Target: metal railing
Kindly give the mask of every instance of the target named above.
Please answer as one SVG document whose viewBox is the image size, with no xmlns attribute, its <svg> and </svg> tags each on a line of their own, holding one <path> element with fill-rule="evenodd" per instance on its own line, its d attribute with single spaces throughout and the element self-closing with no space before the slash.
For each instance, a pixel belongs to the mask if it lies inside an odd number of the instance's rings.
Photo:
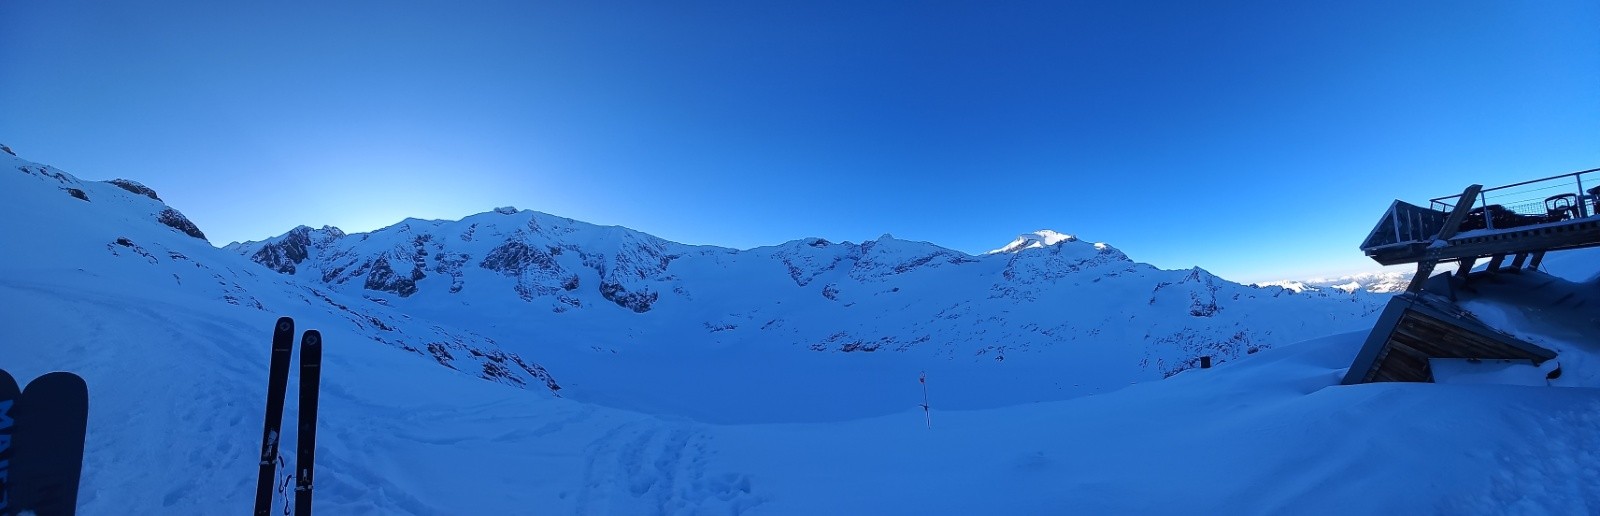
<svg viewBox="0 0 1600 516">
<path fill-rule="evenodd" d="M 1462 229 L 1498 229 L 1600 215 L 1600 168 L 1564 174 L 1481 190 L 1471 201 L 1474 207 Z M 1461 201 L 1461 194 L 1430 199 L 1429 209 L 1450 213 Z"/>
</svg>

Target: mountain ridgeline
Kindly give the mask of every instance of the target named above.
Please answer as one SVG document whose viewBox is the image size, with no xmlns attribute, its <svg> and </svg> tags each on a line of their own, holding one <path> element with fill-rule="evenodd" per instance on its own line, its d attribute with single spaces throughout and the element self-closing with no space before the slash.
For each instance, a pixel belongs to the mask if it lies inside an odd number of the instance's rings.
<svg viewBox="0 0 1600 516">
<path fill-rule="evenodd" d="M 279 273 L 323 284 L 329 288 L 470 327 L 514 327 L 551 339 L 579 342 L 600 349 L 630 346 L 786 346 L 822 353 L 908 353 L 1002 361 L 1028 356 L 1061 354 L 1104 358 L 1103 369 L 1125 369 L 1133 378 L 1164 377 L 1197 365 L 1201 355 L 1220 363 L 1270 346 L 1363 327 L 1386 298 L 1362 292 L 1308 291 L 1242 285 L 1219 278 L 1202 269 L 1164 270 L 1133 261 L 1116 248 L 1051 231 L 1026 234 L 990 253 L 975 255 L 887 235 L 860 244 L 811 238 L 746 250 L 680 244 L 621 227 L 600 226 L 533 211 L 501 208 L 455 221 L 408 220 L 370 233 L 347 234 L 334 227 L 300 227 L 266 241 L 229 244 L 226 248 Z"/>
</svg>

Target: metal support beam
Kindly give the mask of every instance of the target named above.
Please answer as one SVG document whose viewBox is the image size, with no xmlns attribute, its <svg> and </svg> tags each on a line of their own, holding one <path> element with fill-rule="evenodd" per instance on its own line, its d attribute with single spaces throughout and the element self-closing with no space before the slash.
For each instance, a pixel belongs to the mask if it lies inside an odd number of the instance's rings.
<svg viewBox="0 0 1600 516">
<path fill-rule="evenodd" d="M 1476 261 L 1476 257 L 1466 258 L 1459 261 L 1459 266 L 1454 276 L 1457 287 L 1465 287 L 1468 282 L 1470 272 Z"/>
<path fill-rule="evenodd" d="M 1479 184 L 1473 184 L 1466 188 L 1435 239 L 1449 239 L 1457 233 L 1467 214 L 1483 187 Z"/>
<path fill-rule="evenodd" d="M 1421 292 L 1427 279 L 1431 276 L 1433 270 L 1437 263 L 1436 261 L 1417 261 L 1418 269 L 1405 291 L 1410 292 Z"/>
<path fill-rule="evenodd" d="M 1519 252 L 1514 255 L 1510 268 L 1515 271 L 1520 271 L 1529 257 L 1529 253 L 1525 252 Z"/>
<path fill-rule="evenodd" d="M 1496 272 L 1500 271 L 1502 262 L 1503 262 L 1506 255 L 1502 253 L 1492 255 L 1489 259 L 1488 265 L 1486 269 L 1489 272 Z"/>
<path fill-rule="evenodd" d="M 1540 250 L 1533 253 L 1529 268 L 1535 270 L 1539 268 L 1546 253 L 1544 250 Z"/>
</svg>

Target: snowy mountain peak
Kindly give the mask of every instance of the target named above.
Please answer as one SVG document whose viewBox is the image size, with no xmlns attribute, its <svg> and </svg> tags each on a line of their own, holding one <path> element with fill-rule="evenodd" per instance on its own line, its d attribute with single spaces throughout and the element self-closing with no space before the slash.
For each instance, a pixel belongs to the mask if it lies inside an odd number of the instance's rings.
<svg viewBox="0 0 1600 516">
<path fill-rule="evenodd" d="M 1022 234 L 1010 243 L 1003 247 L 989 251 L 986 254 L 1014 253 L 1024 249 L 1039 248 L 1056 245 L 1065 242 L 1073 242 L 1079 240 L 1074 236 L 1046 229 L 1042 229 L 1031 233 Z M 1096 244 L 1097 248 L 1104 244 Z"/>
</svg>

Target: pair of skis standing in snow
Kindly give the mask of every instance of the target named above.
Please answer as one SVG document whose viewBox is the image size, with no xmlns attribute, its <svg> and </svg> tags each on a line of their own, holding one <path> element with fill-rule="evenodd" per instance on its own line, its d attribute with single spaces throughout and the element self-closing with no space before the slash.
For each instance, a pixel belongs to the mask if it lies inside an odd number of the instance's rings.
<svg viewBox="0 0 1600 516">
<path fill-rule="evenodd" d="M 278 452 L 283 411 L 294 337 L 294 321 L 288 317 L 282 317 L 277 321 L 273 335 L 268 385 L 268 391 L 254 516 L 270 516 L 276 487 L 277 469 L 281 462 Z M 307 330 L 301 338 L 298 429 L 294 497 L 294 515 L 299 516 L 310 516 L 311 512 L 317 408 L 322 350 L 321 334 L 316 330 Z M 284 514 L 289 514 L 285 505 Z"/>
<path fill-rule="evenodd" d="M 88 410 L 87 384 L 74 373 L 50 372 L 20 388 L 12 375 L 0 369 L 0 516 L 31 514 L 39 516 L 73 515 L 75 511 L 82 468 Z M 254 515 L 269 516 L 274 497 L 280 428 L 294 335 L 293 319 L 280 317 L 274 331 L 268 384 L 269 388 Z M 319 331 L 309 330 L 302 336 L 300 366 L 301 371 L 294 515 L 309 516 L 311 511 L 317 404 L 320 380 L 321 340 Z"/>
</svg>

